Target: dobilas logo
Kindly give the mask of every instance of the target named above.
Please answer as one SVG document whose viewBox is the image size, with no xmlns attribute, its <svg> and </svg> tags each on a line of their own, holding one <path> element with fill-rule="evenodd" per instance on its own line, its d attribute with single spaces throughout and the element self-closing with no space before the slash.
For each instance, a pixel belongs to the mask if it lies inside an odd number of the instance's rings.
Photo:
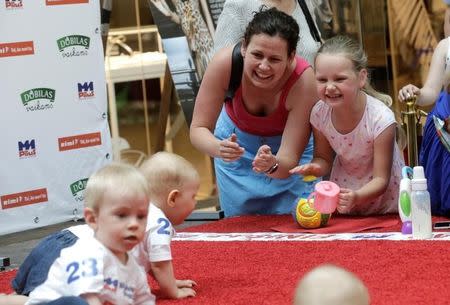
<svg viewBox="0 0 450 305">
<path fill-rule="evenodd" d="M 93 81 L 90 82 L 78 83 L 78 95 L 79 99 L 87 99 L 92 98 L 95 96 L 94 89 L 94 85 Z"/>
<path fill-rule="evenodd" d="M 86 36 L 78 35 L 69 35 L 71 36 L 66 36 L 59 39 L 57 41 L 58 48 L 61 53 L 63 57 L 86 56 L 88 55 L 88 51 L 90 46 L 90 38 Z"/>
<path fill-rule="evenodd" d="M 70 185 L 70 188 L 72 195 L 77 202 L 82 202 L 84 199 L 84 190 L 85 190 L 88 179 L 89 178 L 85 178 L 75 182 Z"/>
<path fill-rule="evenodd" d="M 48 196 L 46 187 L 45 188 L 37 189 L 34 190 L 17 193 L 0 196 L 1 205 L 2 209 L 6 209 L 29 205 L 48 201 Z"/>
<path fill-rule="evenodd" d="M 21 56 L 28 55 L 33 55 L 34 53 L 34 45 L 33 41 L 23 41 L 23 42 L 1 43 L 0 44 L 0 58 L 3 57 Z"/>
<path fill-rule="evenodd" d="M 46 4 L 47 6 L 56 5 L 61 5 L 74 4 L 78 4 L 89 3 L 89 0 L 46 0 Z"/>
<path fill-rule="evenodd" d="M 18 145 L 19 157 L 22 158 L 36 157 L 36 152 L 35 139 L 31 139 L 33 140 L 27 140 L 23 142 L 22 141 L 18 141 Z"/>
<path fill-rule="evenodd" d="M 21 0 L 5 0 L 5 3 L 6 9 L 18 9 L 23 8 L 23 1 Z"/>
<path fill-rule="evenodd" d="M 63 151 L 72 150 L 88 147 L 100 145 L 102 144 L 101 137 L 101 132 L 96 132 L 94 133 L 84 134 L 66 137 L 60 138 L 58 140 L 59 147 L 59 151 Z"/>
<path fill-rule="evenodd" d="M 21 100 L 27 111 L 33 111 L 51 109 L 54 107 L 55 95 L 55 90 L 48 88 L 34 88 L 21 93 Z"/>
</svg>

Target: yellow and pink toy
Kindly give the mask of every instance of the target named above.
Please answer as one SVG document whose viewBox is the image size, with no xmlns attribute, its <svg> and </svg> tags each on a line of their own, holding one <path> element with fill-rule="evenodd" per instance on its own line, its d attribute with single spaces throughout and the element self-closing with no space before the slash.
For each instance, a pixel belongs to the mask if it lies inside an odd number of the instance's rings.
<svg viewBox="0 0 450 305">
<path fill-rule="evenodd" d="M 295 208 L 295 213 L 294 217 L 296 221 L 301 227 L 309 229 L 322 227 L 327 225 L 332 213 L 335 211 L 338 203 L 340 189 L 338 185 L 329 181 L 322 181 L 315 184 L 314 190 L 315 191 L 309 194 L 308 198 L 300 198 L 297 202 Z M 303 180 L 307 181 L 316 177 L 308 176 Z"/>
</svg>

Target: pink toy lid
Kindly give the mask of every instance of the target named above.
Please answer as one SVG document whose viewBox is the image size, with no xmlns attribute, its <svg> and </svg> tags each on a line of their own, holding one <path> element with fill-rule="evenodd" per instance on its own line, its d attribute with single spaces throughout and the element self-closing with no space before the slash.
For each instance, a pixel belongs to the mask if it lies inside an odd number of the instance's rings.
<svg viewBox="0 0 450 305">
<path fill-rule="evenodd" d="M 316 192 L 329 197 L 334 197 L 338 195 L 340 191 L 340 187 L 335 183 L 330 181 L 320 181 L 322 182 L 318 182 L 315 186 L 315 190 Z"/>
</svg>

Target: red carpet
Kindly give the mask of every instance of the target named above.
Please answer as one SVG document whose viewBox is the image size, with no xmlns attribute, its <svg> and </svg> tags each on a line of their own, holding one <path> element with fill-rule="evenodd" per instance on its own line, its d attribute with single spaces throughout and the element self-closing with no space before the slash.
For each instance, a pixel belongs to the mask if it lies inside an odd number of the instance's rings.
<svg viewBox="0 0 450 305">
<path fill-rule="evenodd" d="M 317 234 L 322 233 L 352 233 L 372 231 L 378 231 L 382 229 L 387 229 L 391 231 L 396 231 L 400 222 L 399 215 L 391 215 L 356 217 L 352 217 L 340 215 L 333 215 L 329 220 L 326 226 L 324 227 L 313 229 L 306 229 L 301 227 L 294 221 L 284 223 L 284 224 L 272 227 L 271 229 L 278 232 L 289 233 L 313 233 Z"/>
<path fill-rule="evenodd" d="M 372 298 L 372 305 L 440 305 L 449 304 L 450 296 L 450 242 L 433 240 L 417 241 L 359 240 L 361 241 L 328 241 L 278 242 L 274 241 L 230 242 L 205 242 L 173 241 L 174 268 L 178 278 L 191 278 L 198 282 L 197 297 L 183 300 L 158 300 L 156 304 L 203 304 L 207 305 L 234 304 L 263 304 L 272 305 L 291 304 L 295 286 L 299 278 L 307 271 L 313 267 L 326 262 L 333 263 L 346 268 L 360 276 L 368 287 Z M 293 220 L 288 216 L 246 216 L 227 219 L 183 230 L 193 232 L 270 232 L 272 228 Z M 12 273 L 0 273 L 0 292 L 6 292 Z M 379 232 L 400 231 L 400 224 L 392 227 L 372 230 Z M 155 283 L 151 280 L 151 285 L 155 288 Z"/>
</svg>

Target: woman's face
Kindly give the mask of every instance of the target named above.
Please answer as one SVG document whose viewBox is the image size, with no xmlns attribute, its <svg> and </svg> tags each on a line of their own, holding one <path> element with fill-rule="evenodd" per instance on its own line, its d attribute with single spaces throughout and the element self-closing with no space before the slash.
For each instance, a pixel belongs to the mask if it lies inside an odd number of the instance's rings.
<svg viewBox="0 0 450 305">
<path fill-rule="evenodd" d="M 249 80 L 257 87 L 266 88 L 264 89 L 277 87 L 279 81 L 283 76 L 288 66 L 294 57 L 294 54 L 288 56 L 288 46 L 286 41 L 277 35 L 275 36 L 271 36 L 264 34 L 256 34 L 258 35 L 253 35 L 247 45 L 243 45 L 241 51 L 244 58 L 244 73 Z"/>
</svg>

